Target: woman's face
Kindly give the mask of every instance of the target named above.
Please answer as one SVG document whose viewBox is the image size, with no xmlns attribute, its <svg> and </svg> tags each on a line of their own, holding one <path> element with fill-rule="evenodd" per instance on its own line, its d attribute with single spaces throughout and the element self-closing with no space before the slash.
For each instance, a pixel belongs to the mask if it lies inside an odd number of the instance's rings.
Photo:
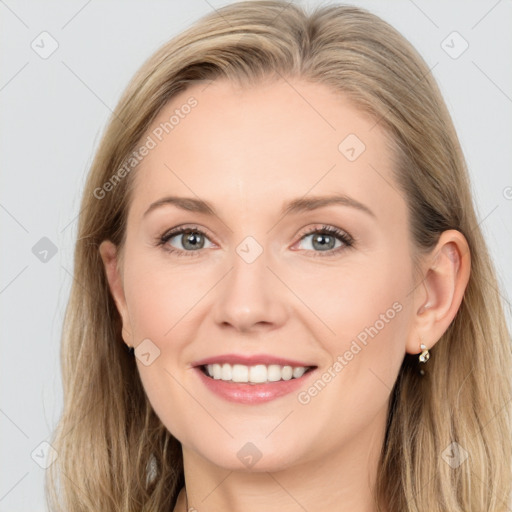
<svg viewBox="0 0 512 512">
<path fill-rule="evenodd" d="M 122 316 L 124 340 L 136 348 L 138 370 L 146 392 L 159 418 L 186 449 L 212 464 L 229 469 L 275 470 L 350 450 L 365 454 L 371 439 L 379 450 L 386 418 L 388 398 L 408 346 L 416 345 L 411 328 L 413 276 L 406 204 L 392 176 L 391 154 L 380 126 L 344 99 L 321 85 L 295 81 L 258 85 L 242 91 L 224 80 L 190 87 L 166 105 L 142 140 L 147 149 L 136 172 L 120 275 L 123 290 L 114 292 Z M 216 378 L 207 377 L 197 365 L 210 359 L 221 366 L 211 366 Z M 272 380 L 258 384 L 227 382 L 231 370 L 234 380 Z M 281 367 L 316 367 L 301 375 L 301 368 L 291 372 Z M 192 230 L 189 234 L 171 234 L 178 226 Z"/>
</svg>

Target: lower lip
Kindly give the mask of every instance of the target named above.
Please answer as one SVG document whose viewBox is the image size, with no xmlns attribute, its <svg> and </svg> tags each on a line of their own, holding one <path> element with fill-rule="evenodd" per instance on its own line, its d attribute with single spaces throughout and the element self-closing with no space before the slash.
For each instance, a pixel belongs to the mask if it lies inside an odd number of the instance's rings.
<svg viewBox="0 0 512 512">
<path fill-rule="evenodd" d="M 236 383 L 211 378 L 204 374 L 200 367 L 194 368 L 198 373 L 201 380 L 209 390 L 228 401 L 245 404 L 258 404 L 270 401 L 298 390 L 304 385 L 306 380 L 314 373 L 316 369 L 310 370 L 301 377 L 288 380 L 283 380 L 258 384 Z"/>
</svg>

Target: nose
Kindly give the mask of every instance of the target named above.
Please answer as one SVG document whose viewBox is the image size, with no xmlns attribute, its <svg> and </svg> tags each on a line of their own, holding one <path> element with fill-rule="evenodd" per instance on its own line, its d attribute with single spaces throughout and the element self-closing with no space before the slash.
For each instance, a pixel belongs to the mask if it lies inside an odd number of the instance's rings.
<svg viewBox="0 0 512 512">
<path fill-rule="evenodd" d="M 277 329 L 286 322 L 289 311 L 286 300 L 286 289 L 276 276 L 274 269 L 270 270 L 267 266 L 268 262 L 266 254 L 264 250 L 255 261 L 247 262 L 235 252 L 231 260 L 232 264 L 231 269 L 219 285 L 214 307 L 214 318 L 217 325 L 223 329 L 231 328 L 239 332 L 246 332 Z"/>
</svg>

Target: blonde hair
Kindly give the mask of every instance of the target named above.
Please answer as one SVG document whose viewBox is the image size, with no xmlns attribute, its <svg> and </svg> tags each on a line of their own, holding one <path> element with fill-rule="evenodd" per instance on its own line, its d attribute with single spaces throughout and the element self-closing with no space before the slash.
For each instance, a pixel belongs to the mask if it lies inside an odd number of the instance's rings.
<svg viewBox="0 0 512 512">
<path fill-rule="evenodd" d="M 387 511 L 492 511 L 508 509 L 511 487 L 512 442 L 510 408 L 512 363 L 509 336 L 493 267 L 475 214 L 464 158 L 449 114 L 427 65 L 412 47 L 392 26 L 363 9 L 347 6 L 325 5 L 308 14 L 300 7 L 280 1 L 253 1 L 230 4 L 205 17 L 166 44 L 145 62 L 127 87 L 107 127 L 90 170 L 83 195 L 74 260 L 76 277 L 66 312 L 62 336 L 63 412 L 51 442 L 59 455 L 47 474 L 47 498 L 52 510 L 110 512 L 171 510 L 184 481 L 181 447 L 155 414 L 142 387 L 134 359 L 122 344 L 120 315 L 110 294 L 98 247 L 107 238 L 122 248 L 134 169 L 99 200 L 96 193 L 125 163 L 165 103 L 193 83 L 224 78 L 242 85 L 254 85 L 258 80 L 295 78 L 326 86 L 352 100 L 391 136 L 394 146 L 396 180 L 404 193 L 410 213 L 411 241 L 419 254 L 433 248 L 444 230 L 457 229 L 466 237 L 471 253 L 472 272 L 459 311 L 444 335 L 433 348 L 423 378 L 417 374 L 417 356 L 406 355 L 390 397 L 387 430 L 379 464 L 376 499 Z M 453 469 L 442 456 L 454 441 L 470 456 L 466 461 Z"/>
</svg>

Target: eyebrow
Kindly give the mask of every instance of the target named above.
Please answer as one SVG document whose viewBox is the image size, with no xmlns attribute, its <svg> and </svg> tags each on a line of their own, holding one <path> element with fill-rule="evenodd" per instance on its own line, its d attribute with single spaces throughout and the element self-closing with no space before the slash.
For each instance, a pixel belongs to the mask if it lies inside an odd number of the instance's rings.
<svg viewBox="0 0 512 512">
<path fill-rule="evenodd" d="M 351 197 L 343 194 L 332 194 L 334 195 L 304 197 L 296 199 L 284 204 L 280 214 L 283 216 L 312 210 L 331 205 L 340 205 L 354 208 L 376 218 L 375 213 L 365 205 Z M 173 205 L 183 210 L 214 216 L 217 216 L 213 207 L 208 201 L 189 197 L 167 196 L 152 203 L 143 215 L 144 218 L 152 211 L 165 205 Z"/>
</svg>

